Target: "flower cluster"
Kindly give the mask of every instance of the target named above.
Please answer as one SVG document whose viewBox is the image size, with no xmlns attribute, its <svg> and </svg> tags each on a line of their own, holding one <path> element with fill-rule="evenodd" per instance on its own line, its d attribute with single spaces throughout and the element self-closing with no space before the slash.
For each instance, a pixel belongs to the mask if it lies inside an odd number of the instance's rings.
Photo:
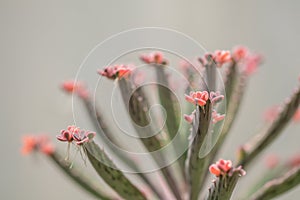
<svg viewBox="0 0 300 200">
<path fill-rule="evenodd" d="M 219 159 L 221 160 L 218 161 L 214 164 L 210 165 L 209 169 L 210 173 L 218 177 L 221 176 L 229 175 L 230 177 L 234 172 L 238 171 L 240 176 L 242 176 L 246 175 L 246 173 L 242 168 L 241 166 L 234 168 L 232 165 L 232 161 L 228 160 Z"/>
<path fill-rule="evenodd" d="M 39 151 L 47 155 L 51 155 L 54 151 L 54 147 L 52 143 L 50 142 L 49 138 L 45 135 L 35 136 L 31 135 L 27 135 L 23 137 L 23 146 L 21 150 L 21 152 L 24 156 L 25 155 L 29 154 L 35 151 Z"/>
<path fill-rule="evenodd" d="M 207 64 L 209 58 L 213 59 L 216 64 L 219 68 L 223 66 L 225 64 L 238 64 L 241 71 L 246 75 L 252 75 L 257 70 L 258 66 L 261 62 L 262 58 L 261 55 L 256 54 L 249 51 L 246 47 L 242 46 L 238 46 L 234 48 L 231 52 L 227 50 L 216 50 L 216 51 L 212 53 L 208 53 L 198 59 L 200 63 L 204 66 Z"/>
<path fill-rule="evenodd" d="M 252 75 L 257 70 L 258 66 L 261 62 L 262 59 L 261 55 L 252 53 L 245 47 L 241 46 L 238 46 L 233 49 L 233 51 L 232 56 L 237 63 L 241 66 L 241 70 L 247 75 Z"/>
<path fill-rule="evenodd" d="M 100 74 L 100 75 L 108 78 L 109 79 L 123 78 L 128 76 L 132 71 L 134 68 L 133 66 L 125 65 L 116 65 L 112 66 L 108 66 L 106 67 L 102 70 L 98 70 L 98 74 Z"/>
<path fill-rule="evenodd" d="M 56 137 L 59 140 L 64 142 L 68 142 L 70 143 L 74 141 L 75 141 L 77 145 L 81 145 L 90 141 L 94 138 L 96 133 L 94 132 L 82 130 L 78 127 L 74 126 L 68 126 L 66 130 L 61 130 L 61 134 Z"/>
<path fill-rule="evenodd" d="M 210 173 L 216 176 L 224 175 L 229 172 L 232 168 L 232 161 L 228 160 L 219 159 L 221 160 L 218 161 L 214 164 L 210 165 L 209 169 Z"/>
<path fill-rule="evenodd" d="M 191 90 L 190 95 L 185 95 L 185 99 L 189 102 L 195 105 L 203 106 L 206 105 L 207 100 L 209 99 L 209 95 L 207 91 L 200 91 L 192 92 Z"/>
<path fill-rule="evenodd" d="M 152 64 L 165 65 L 169 62 L 166 60 L 161 52 L 154 52 L 149 54 L 144 54 L 140 56 L 140 59 L 144 62 L 148 64 Z"/>
<path fill-rule="evenodd" d="M 203 106 L 206 105 L 206 104 L 209 99 L 211 103 L 214 104 L 219 102 L 224 99 L 224 95 L 221 95 L 219 91 L 215 92 L 212 92 L 208 93 L 207 91 L 198 91 L 194 92 L 190 92 L 190 95 L 185 95 L 185 99 L 189 102 L 195 105 Z M 224 119 L 225 117 L 225 115 L 224 114 L 220 114 L 215 110 L 213 110 L 212 113 L 212 123 L 214 124 Z M 184 114 L 184 118 L 188 123 L 192 123 L 195 115 L 195 110 L 189 115 Z"/>
<path fill-rule="evenodd" d="M 228 63 L 232 61 L 232 57 L 230 51 L 220 50 L 216 50 L 213 55 L 213 57 L 218 66 L 221 67 L 223 64 Z"/>
</svg>

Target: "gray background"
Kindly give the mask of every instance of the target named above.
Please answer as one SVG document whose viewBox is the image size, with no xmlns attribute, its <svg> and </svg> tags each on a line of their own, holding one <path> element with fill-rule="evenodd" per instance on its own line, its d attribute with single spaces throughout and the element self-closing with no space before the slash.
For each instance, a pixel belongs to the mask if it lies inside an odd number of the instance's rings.
<svg viewBox="0 0 300 200">
<path fill-rule="evenodd" d="M 236 122 L 231 138 L 227 142 L 222 157 L 234 159 L 236 147 L 248 139 L 255 130 L 262 124 L 261 113 L 268 105 L 279 103 L 290 93 L 297 83 L 300 62 L 299 49 L 300 36 L 299 13 L 300 1 L 258 1 L 153 1 L 29 1 L 0 0 L 0 19 L 1 23 L 0 40 L 0 61 L 1 71 L 0 75 L 1 105 L 0 125 L 2 130 L 1 149 L 1 162 L 0 195 L 1 199 L 92 199 L 66 179 L 44 158 L 22 157 L 20 153 L 20 138 L 23 133 L 36 133 L 40 131 L 55 134 L 61 129 L 72 122 L 71 99 L 62 93 L 58 87 L 62 80 L 74 77 L 79 66 L 89 51 L 97 44 L 113 34 L 131 28 L 147 26 L 159 26 L 173 29 L 183 32 L 197 40 L 208 50 L 223 49 L 228 49 L 237 44 L 244 44 L 264 55 L 265 63 L 259 71 L 251 80 L 239 118 Z M 299 125 L 291 125 L 283 134 L 266 152 L 276 152 L 284 159 L 290 154 L 300 153 L 299 144 Z M 249 180 L 262 175 L 263 163 L 258 161 L 254 170 L 250 171 L 238 190 L 245 190 L 246 186 L 250 184 Z M 300 192 L 300 188 L 286 194 L 278 199 L 296 199 Z"/>
</svg>

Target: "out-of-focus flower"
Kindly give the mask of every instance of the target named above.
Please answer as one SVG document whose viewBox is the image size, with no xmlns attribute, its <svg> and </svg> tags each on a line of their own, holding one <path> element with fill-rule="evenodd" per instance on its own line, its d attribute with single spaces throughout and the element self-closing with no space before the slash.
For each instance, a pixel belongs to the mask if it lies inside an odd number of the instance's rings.
<svg viewBox="0 0 300 200">
<path fill-rule="evenodd" d="M 213 58 L 214 56 L 214 59 L 219 67 L 221 67 L 223 64 L 228 63 L 232 61 L 232 57 L 230 51 L 220 50 L 216 50 L 214 53 Z"/>
<path fill-rule="evenodd" d="M 261 62 L 262 59 L 260 55 L 256 54 L 251 54 L 253 55 L 249 55 L 245 58 L 243 60 L 241 66 L 242 64 L 242 70 L 245 74 L 249 76 L 250 75 L 251 75 L 256 72 L 258 67 Z"/>
<path fill-rule="evenodd" d="M 24 155 L 26 155 L 30 153 L 35 150 L 35 149 L 37 146 L 37 140 L 35 136 L 34 136 L 27 135 L 23 137 L 23 146 L 21 150 L 21 153 Z"/>
<path fill-rule="evenodd" d="M 141 55 L 140 58 L 142 61 L 148 64 L 153 64 L 166 65 L 168 62 L 164 57 L 162 53 L 163 52 L 151 52 L 153 53 L 145 54 Z"/>
<path fill-rule="evenodd" d="M 232 55 L 236 62 L 237 62 L 245 58 L 246 58 L 247 54 L 248 56 L 249 51 L 246 47 L 242 46 L 237 46 L 233 48 Z"/>
<path fill-rule="evenodd" d="M 39 151 L 47 155 L 51 155 L 54 151 L 54 147 L 47 136 L 45 135 L 35 136 L 29 135 L 27 135 L 23 137 L 23 146 L 21 150 L 21 152 L 24 156 L 25 155 L 32 153 L 34 151 Z"/>
<path fill-rule="evenodd" d="M 69 80 L 62 82 L 62 88 L 65 92 L 70 93 L 74 93 L 78 95 L 79 97 L 83 98 L 87 98 L 89 95 L 89 93 L 87 89 L 83 83 L 79 81 Z"/>
<path fill-rule="evenodd" d="M 206 105 L 207 100 L 209 99 L 209 95 L 207 91 L 197 91 L 195 92 L 190 92 L 190 95 L 185 95 L 185 99 L 189 102 L 196 105 L 202 106 Z"/>
</svg>

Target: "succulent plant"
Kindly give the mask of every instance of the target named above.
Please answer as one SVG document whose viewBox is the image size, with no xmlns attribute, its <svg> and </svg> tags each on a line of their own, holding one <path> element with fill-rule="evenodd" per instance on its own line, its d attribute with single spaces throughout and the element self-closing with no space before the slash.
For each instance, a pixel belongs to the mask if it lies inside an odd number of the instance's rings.
<svg viewBox="0 0 300 200">
<path fill-rule="evenodd" d="M 299 121 L 300 117 L 299 105 L 300 101 L 300 87 L 298 86 L 288 98 L 280 105 L 272 108 L 265 114 L 266 122 L 259 133 L 253 139 L 237 148 L 238 155 L 235 161 L 217 158 L 236 118 L 245 92 L 247 83 L 252 74 L 256 72 L 261 61 L 261 56 L 249 51 L 246 47 L 240 46 L 230 51 L 216 51 L 212 53 L 208 53 L 198 59 L 197 63 L 181 62 L 180 69 L 189 84 L 183 84 L 182 80 L 173 80 L 167 69 L 171 62 L 160 51 L 142 55 L 140 59 L 155 76 L 156 84 L 149 87 L 141 87 L 136 83 L 149 75 L 136 67 L 124 64 L 108 66 L 98 71 L 100 76 L 113 80 L 119 89 L 120 94 L 132 123 L 133 129 L 136 133 L 138 142 L 142 145 L 149 157 L 157 168 L 158 176 L 154 178 L 144 170 L 140 169 L 142 160 L 138 160 L 123 151 L 116 151 L 109 146 L 104 149 L 97 141 L 107 139 L 114 144 L 121 146 L 131 145 L 125 141 L 121 141 L 116 137 L 109 123 L 105 119 L 106 115 L 99 107 L 95 106 L 90 92 L 83 82 L 77 81 L 66 81 L 62 84 L 62 88 L 65 92 L 75 95 L 84 105 L 94 126 L 94 131 L 86 131 L 74 125 L 69 126 L 56 135 L 58 140 L 67 144 L 68 148 L 67 153 L 62 152 L 53 145 L 47 136 L 43 135 L 39 136 L 33 135 L 24 137 L 23 155 L 33 151 L 41 152 L 77 184 L 96 198 L 105 200 L 114 199 L 140 200 L 147 199 L 163 199 L 194 200 L 198 199 L 215 200 L 224 200 L 231 199 L 234 190 L 240 178 L 247 179 L 246 172 L 253 162 L 257 162 L 258 156 L 279 136 L 290 121 Z M 260 200 L 272 199 L 297 186 L 300 182 L 300 160 L 297 156 L 290 161 L 280 165 L 276 157 L 270 157 L 268 164 L 270 169 L 267 174 L 259 179 L 254 187 L 250 186 L 248 194 L 239 194 L 243 199 Z M 99 182 L 97 178 L 91 176 L 70 158 L 71 148 L 80 153 L 85 163 L 86 158 L 104 182 Z M 152 103 L 148 96 L 154 97 L 164 109 L 166 120 L 160 114 L 150 115 Z M 185 105 L 181 104 L 177 98 L 185 98 Z M 103 184 L 110 187 L 114 192 L 104 189 Z M 178 90 L 176 94 L 180 93 L 181 97 L 175 96 L 173 90 Z M 157 129 L 158 123 L 163 125 L 161 129 Z M 183 110 L 192 114 L 181 114 Z M 167 153 L 159 150 L 168 148 Z M 123 166 L 130 170 L 134 175 L 127 170 L 123 170 Z M 182 86 L 180 91 L 176 84 Z M 208 183 L 210 188 L 205 189 Z M 119 160 L 118 165 L 114 160 Z"/>
</svg>

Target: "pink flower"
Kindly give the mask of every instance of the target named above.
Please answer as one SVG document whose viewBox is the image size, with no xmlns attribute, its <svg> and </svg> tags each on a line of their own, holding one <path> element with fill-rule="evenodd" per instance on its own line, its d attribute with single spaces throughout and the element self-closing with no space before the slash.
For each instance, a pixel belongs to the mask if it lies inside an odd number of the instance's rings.
<svg viewBox="0 0 300 200">
<path fill-rule="evenodd" d="M 232 168 L 232 162 L 229 160 L 225 160 L 221 159 L 217 162 L 216 163 L 216 164 L 221 171 L 226 173 L 227 172 Z"/>
<path fill-rule="evenodd" d="M 69 81 L 64 81 L 62 84 L 62 89 L 67 92 L 70 93 L 71 93 L 75 91 L 77 86 L 76 85 L 75 81 L 71 80 L 67 80 Z"/>
<path fill-rule="evenodd" d="M 232 162 L 229 160 L 225 160 L 221 159 L 214 164 L 210 165 L 209 169 L 210 173 L 218 177 L 218 176 L 227 174 L 232 168 Z"/>
<path fill-rule="evenodd" d="M 224 119 L 225 118 L 225 114 L 222 114 L 222 115 L 218 113 L 214 110 L 212 112 L 212 123 L 214 124 Z"/>
<path fill-rule="evenodd" d="M 233 51 L 233 57 L 237 62 L 243 59 L 248 55 L 249 51 L 246 47 L 242 46 L 238 46 L 234 48 Z"/>
<path fill-rule="evenodd" d="M 190 95 L 185 95 L 185 99 L 189 102 L 196 105 L 202 106 L 206 105 L 207 100 L 209 99 L 209 95 L 207 91 L 198 91 L 196 92 L 190 92 Z"/>
<path fill-rule="evenodd" d="M 221 171 L 216 164 L 211 164 L 213 165 L 210 165 L 209 169 L 210 173 L 218 177 L 219 176 L 221 175 Z"/>
<path fill-rule="evenodd" d="M 73 125 L 67 127 L 67 130 L 61 130 L 61 134 L 55 137 L 59 140 L 63 142 L 69 142 L 69 143 L 73 141 L 73 135 L 76 134 L 77 134 L 82 131 L 81 130 L 80 128 Z"/>
<path fill-rule="evenodd" d="M 98 70 L 98 74 L 101 74 L 99 75 L 104 76 L 110 79 L 122 78 L 126 77 L 132 72 L 133 68 L 132 66 L 122 65 L 116 65 L 112 66 L 108 66 L 103 69 L 105 70 Z"/>
<path fill-rule="evenodd" d="M 222 66 L 223 64 L 231 62 L 232 58 L 230 52 L 231 51 L 227 51 L 221 50 L 223 51 L 219 50 L 216 50 L 213 56 L 218 65 L 218 66 Z"/>
<path fill-rule="evenodd" d="M 61 130 L 61 134 L 55 137 L 59 140 L 65 142 L 71 142 L 73 141 L 73 137 L 71 132 L 67 130 Z"/>
<path fill-rule="evenodd" d="M 27 135 L 23 137 L 23 146 L 21 150 L 21 153 L 24 155 L 26 155 L 30 153 L 36 149 L 37 145 L 37 140 L 35 136 L 31 136 Z"/>
<path fill-rule="evenodd" d="M 54 150 L 54 148 L 48 137 L 44 135 L 37 136 L 33 136 L 27 135 L 23 137 L 23 146 L 21 150 L 22 155 L 26 155 L 34 151 L 39 151 L 47 155 L 49 155 L 53 154 Z"/>
<path fill-rule="evenodd" d="M 98 74 L 101 74 L 99 75 L 104 76 L 110 79 L 115 79 L 116 77 L 116 71 L 117 67 L 115 66 L 108 66 L 103 69 L 105 70 L 98 70 Z"/>
<path fill-rule="evenodd" d="M 94 132 L 81 130 L 80 132 L 76 133 L 73 134 L 73 138 L 77 145 L 81 145 L 90 141 L 95 137 L 96 133 Z"/>
<path fill-rule="evenodd" d="M 68 142 L 70 143 L 74 141 L 75 141 L 77 145 L 81 145 L 84 143 L 88 142 L 94 138 L 96 133 L 95 132 L 87 131 L 80 129 L 80 128 L 73 125 L 67 127 L 67 130 L 62 130 L 60 135 L 57 136 L 57 139 L 64 142 Z"/>
<path fill-rule="evenodd" d="M 167 60 L 166 60 L 161 52 L 153 52 L 153 53 L 141 55 L 140 58 L 142 61 L 148 64 L 163 64 L 163 65 L 167 64 Z"/>
</svg>

